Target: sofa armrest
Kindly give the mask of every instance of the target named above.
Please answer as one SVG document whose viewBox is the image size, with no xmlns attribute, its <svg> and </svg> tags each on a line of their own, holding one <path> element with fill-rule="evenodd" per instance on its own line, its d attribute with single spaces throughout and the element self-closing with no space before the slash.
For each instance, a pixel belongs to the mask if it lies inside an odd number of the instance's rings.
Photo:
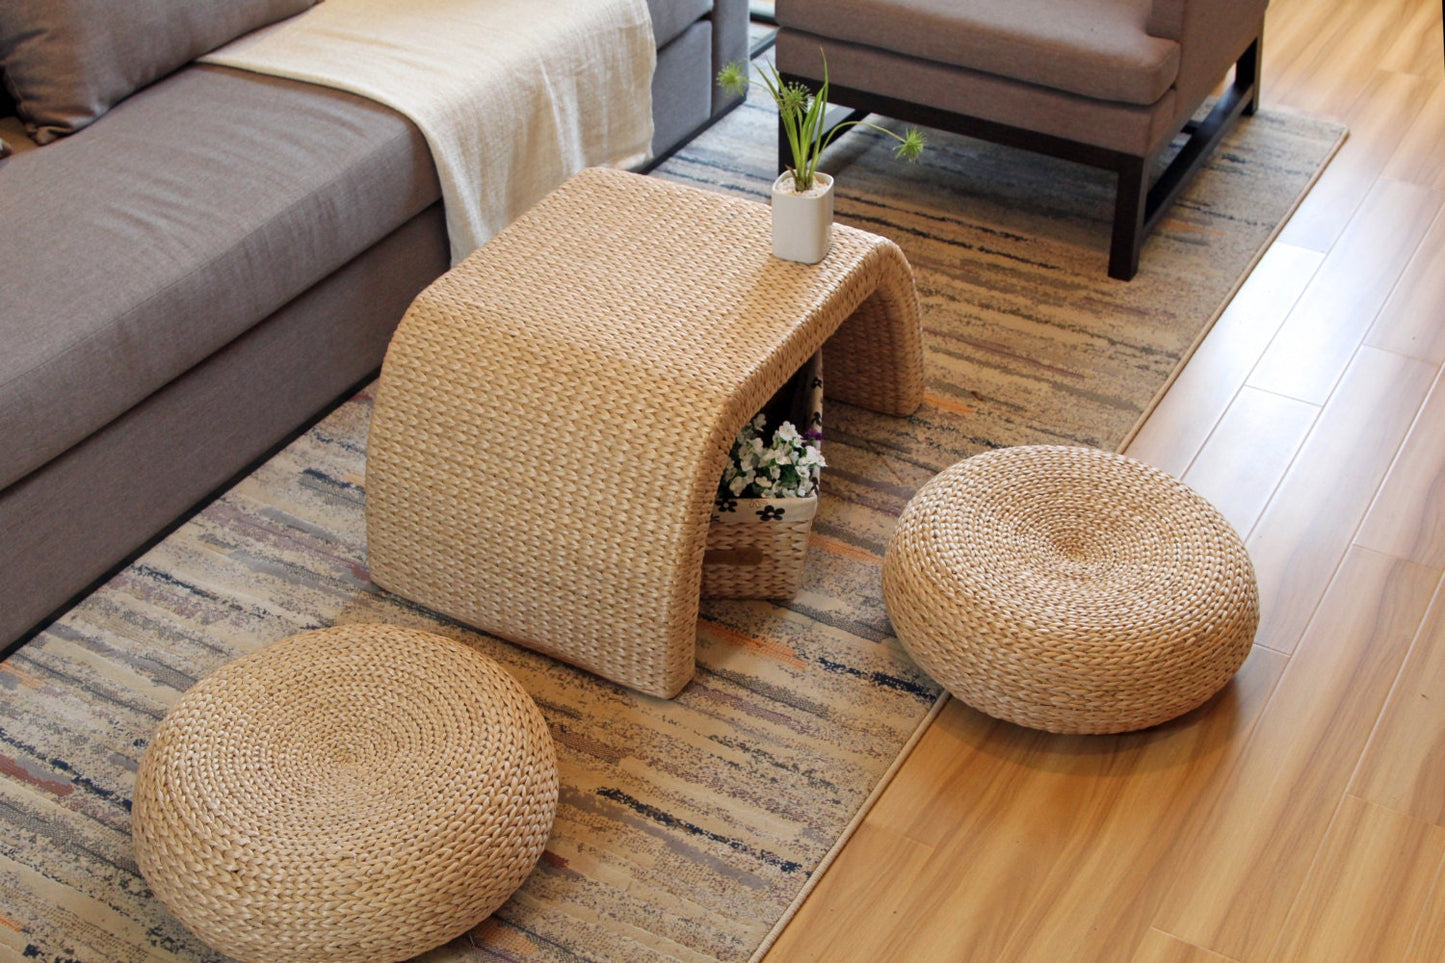
<svg viewBox="0 0 1445 963">
<path fill-rule="evenodd" d="M 740 61 L 746 62 L 748 57 L 749 0 L 714 0 L 712 16 L 712 36 L 713 50 L 711 79 L 715 80 L 719 71 L 727 64 Z M 741 95 L 728 92 L 714 82 L 712 86 L 712 112 L 715 117 L 720 110 L 742 99 Z"/>
<path fill-rule="evenodd" d="M 1181 105 L 1196 105 L 1203 101 L 1254 40 L 1261 35 L 1268 0 L 1154 0 L 1145 28 L 1152 35 L 1174 40 L 1180 44 L 1180 66 L 1175 84 Z"/>
<path fill-rule="evenodd" d="M 1151 36 L 1179 41 L 1181 39 L 1185 8 L 1188 4 L 1188 0 L 1154 0 L 1146 22 L 1146 32 Z"/>
<path fill-rule="evenodd" d="M 1207 46 L 1210 39 L 1239 32 L 1241 27 L 1252 36 L 1257 33 L 1269 0 L 1153 0 L 1146 22 L 1146 32 L 1152 36 L 1176 41 L 1185 46 L 1199 42 L 1202 37 Z"/>
</svg>

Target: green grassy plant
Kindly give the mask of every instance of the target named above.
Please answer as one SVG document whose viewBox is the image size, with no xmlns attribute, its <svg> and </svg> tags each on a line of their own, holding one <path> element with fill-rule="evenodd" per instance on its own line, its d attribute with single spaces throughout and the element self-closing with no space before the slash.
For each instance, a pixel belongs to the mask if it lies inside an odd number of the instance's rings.
<svg viewBox="0 0 1445 963">
<path fill-rule="evenodd" d="M 747 62 L 728 63 L 719 73 L 718 82 L 723 88 L 744 95 L 750 86 L 759 85 L 766 89 L 776 104 L 794 162 L 788 169 L 793 177 L 794 189 L 800 193 L 812 189 L 819 157 L 839 131 L 849 126 L 862 125 L 887 135 L 899 143 L 893 150 L 898 158 L 912 162 L 920 156 L 925 146 L 924 135 L 917 128 L 908 128 L 903 136 L 865 120 L 847 121 L 828 130 L 824 128 L 829 86 L 827 62 L 824 55 L 822 83 L 815 95 L 805 84 L 784 81 L 774 65 L 765 63 L 759 67 L 761 82 L 751 78 Z"/>
</svg>

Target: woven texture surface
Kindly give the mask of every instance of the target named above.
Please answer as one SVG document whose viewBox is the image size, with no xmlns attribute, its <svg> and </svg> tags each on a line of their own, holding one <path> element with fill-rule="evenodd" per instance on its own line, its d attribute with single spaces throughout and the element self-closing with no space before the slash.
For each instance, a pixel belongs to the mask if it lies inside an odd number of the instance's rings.
<svg viewBox="0 0 1445 963">
<path fill-rule="evenodd" d="M 751 598 L 788 600 L 795 595 L 802 582 L 816 498 L 801 499 L 747 499 L 734 501 L 734 517 L 722 517 L 712 523 L 707 534 L 701 590 L 702 598 Z M 808 517 L 802 520 L 787 520 L 788 513 Z M 772 516 L 779 513 L 783 516 L 774 520 Z"/>
<path fill-rule="evenodd" d="M 702 598 L 725 598 L 792 599 L 802 585 L 809 537 L 819 501 L 816 493 L 802 498 L 736 498 L 719 496 L 714 505 L 706 538 L 701 585 Z M 800 431 L 821 431 L 823 423 L 823 398 L 822 357 L 815 353 L 800 369 L 795 377 L 767 408 L 782 398 L 792 409 L 773 412 L 766 424 L 775 429 L 780 418 L 788 420 Z"/>
<path fill-rule="evenodd" d="M 1117 454 L 1077 446 L 1022 446 L 980 454 L 957 464 L 923 487 L 902 513 L 883 565 L 883 593 L 899 640 L 919 664 L 956 696 L 982 712 L 1027 726 L 1062 733 L 1123 732 L 1164 722 L 1200 705 L 1227 683 L 1250 651 L 1258 621 L 1258 595 L 1252 565 L 1238 536 L 1218 511 L 1188 487 L 1157 469 Z"/>
<path fill-rule="evenodd" d="M 592 169 L 579 174 L 415 299 L 391 343 L 382 373 L 368 448 L 366 512 L 370 567 L 377 584 L 426 606 L 650 694 L 673 697 L 693 676 L 701 568 L 710 512 L 729 448 L 738 431 L 824 343 L 829 395 L 893 415 L 912 414 L 924 397 L 921 328 L 911 272 L 897 245 L 878 236 L 838 225 L 831 252 L 820 265 L 806 266 L 770 257 L 768 209 L 762 205 L 619 171 Z"/>
<path fill-rule="evenodd" d="M 454 641 L 414 629 L 360 624 L 301 633 L 224 666 L 190 689 L 166 715 L 141 763 L 136 782 L 132 827 L 138 864 L 156 895 L 188 927 L 212 946 L 244 961 L 390 961 L 408 959 L 478 925 L 510 896 L 531 872 L 550 834 L 558 796 L 557 760 L 544 718 L 521 686 L 494 661 Z"/>
<path fill-rule="evenodd" d="M 422 957 L 424 963 L 750 960 L 813 876 L 940 691 L 896 643 L 877 583 L 885 545 L 905 504 L 935 473 L 985 448 L 1043 442 L 1117 447 L 1340 139 L 1339 127 L 1265 109 L 1237 130 L 1149 239 L 1140 276 L 1124 285 L 1105 277 L 1112 177 L 1081 167 L 939 133 L 918 165 L 897 163 L 888 138 L 855 128 L 834 142 L 824 165 L 839 176 L 839 219 L 897 240 L 915 271 L 927 329 L 926 405 L 907 421 L 829 403 L 824 481 L 802 589 L 789 604 L 712 600 L 702 603 L 695 679 L 676 700 L 656 700 L 464 626 L 375 588 L 368 579 L 362 503 L 370 392 L 344 405 L 0 665 L 0 916 L 0 956 L 47 963 L 225 963 L 159 905 L 135 867 L 130 829 L 136 763 L 164 712 L 203 675 L 268 643 L 319 625 L 380 621 L 438 632 L 489 654 L 523 684 L 547 717 L 557 748 L 562 790 L 548 851 L 514 897 L 473 931 Z M 776 107 L 755 96 L 662 166 L 657 175 L 762 201 L 776 172 Z M 972 750 L 1008 758 L 1022 742 L 1039 762 L 1109 776 L 1113 754 L 1007 725 L 980 725 Z M 1003 849 L 997 874 L 978 881 L 1010 924 L 1058 892 L 1030 852 Z M 1117 822 L 1110 859 L 1157 859 L 1156 823 Z M 1010 807 L 1021 832 L 1056 833 L 1075 800 L 1066 794 L 1030 811 Z M 1160 735 L 1188 753 L 1201 730 L 1184 721 Z M 960 786 L 960 797 L 990 803 L 1006 785 Z"/>
</svg>

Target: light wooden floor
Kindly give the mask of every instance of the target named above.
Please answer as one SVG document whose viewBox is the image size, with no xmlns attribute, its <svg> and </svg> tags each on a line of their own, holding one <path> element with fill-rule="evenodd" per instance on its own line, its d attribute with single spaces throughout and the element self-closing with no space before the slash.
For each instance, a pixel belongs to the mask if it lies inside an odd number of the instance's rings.
<svg viewBox="0 0 1445 963">
<path fill-rule="evenodd" d="M 1254 653 L 1219 701 L 1175 723 L 1143 734 L 1103 738 L 1050 737 L 995 722 L 955 702 L 945 710 L 769 956 L 769 962 L 826 961 L 1420 961 L 1445 961 L 1445 503 L 1445 96 L 1440 5 L 1434 0 L 1273 0 L 1266 27 L 1264 102 L 1343 119 L 1352 136 L 1129 450 L 1182 477 L 1219 505 L 1246 539 L 1260 578 L 1263 618 Z"/>
</svg>

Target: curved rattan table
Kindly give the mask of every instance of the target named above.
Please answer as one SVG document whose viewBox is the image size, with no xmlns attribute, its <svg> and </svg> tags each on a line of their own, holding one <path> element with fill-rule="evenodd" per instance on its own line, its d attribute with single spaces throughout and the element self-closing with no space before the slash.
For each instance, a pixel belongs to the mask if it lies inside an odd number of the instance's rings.
<svg viewBox="0 0 1445 963">
<path fill-rule="evenodd" d="M 420 631 L 380 625 L 359 625 L 308 632 L 277 642 L 215 671 L 185 693 L 158 727 L 137 774 L 132 825 L 137 862 L 158 899 L 193 932 L 222 953 L 247 961 L 395 961 L 412 957 L 474 928 L 507 899 L 534 867 L 552 828 L 558 789 L 555 754 L 545 721 L 525 690 L 492 660 L 456 642 Z"/>
<path fill-rule="evenodd" d="M 716 488 L 735 434 L 809 357 L 823 347 L 828 396 L 889 414 L 910 415 L 923 400 L 922 334 L 911 270 L 897 245 L 881 237 L 835 224 L 832 251 L 816 266 L 771 257 L 769 208 L 762 204 L 621 171 L 592 169 L 578 174 L 418 296 L 391 340 L 377 391 L 367 452 L 366 519 L 370 573 L 378 585 L 471 625 L 651 694 L 671 697 L 692 678 L 704 548 Z"/>
<path fill-rule="evenodd" d="M 882 590 L 897 635 L 914 660 L 959 699 L 990 715 L 1026 726 L 1062 733 L 1108 733 L 1140 729 L 1164 722 L 1204 703 L 1232 677 L 1250 651 L 1258 621 L 1258 595 L 1251 561 L 1233 528 L 1207 501 L 1170 475 L 1123 456 L 1086 448 L 1034 446 L 996 450 L 965 460 L 930 480 L 906 506 L 885 556 Z"/>
</svg>

